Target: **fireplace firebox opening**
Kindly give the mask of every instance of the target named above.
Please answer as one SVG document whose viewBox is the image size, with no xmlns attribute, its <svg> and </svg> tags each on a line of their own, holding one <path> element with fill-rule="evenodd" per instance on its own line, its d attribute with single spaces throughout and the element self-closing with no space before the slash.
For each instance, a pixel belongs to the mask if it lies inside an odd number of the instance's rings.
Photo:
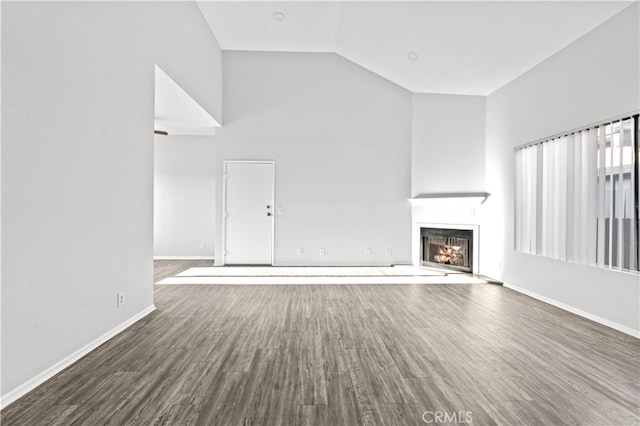
<svg viewBox="0 0 640 426">
<path fill-rule="evenodd" d="M 473 230 L 434 228 L 420 228 L 421 244 L 421 265 L 426 266 L 471 273 L 473 272 Z"/>
</svg>

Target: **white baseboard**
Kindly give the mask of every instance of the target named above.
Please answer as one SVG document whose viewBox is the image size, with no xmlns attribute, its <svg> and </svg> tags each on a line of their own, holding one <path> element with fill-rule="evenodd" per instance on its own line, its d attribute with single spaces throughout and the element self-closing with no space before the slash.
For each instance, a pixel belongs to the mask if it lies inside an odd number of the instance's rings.
<svg viewBox="0 0 640 426">
<path fill-rule="evenodd" d="M 155 310 L 156 306 L 152 305 L 145 309 L 114 328 L 83 347 L 45 370 L 26 382 L 14 389 L 8 392 L 0 397 L 0 409 L 3 409 L 23 396 L 77 361 L 93 350 L 129 327 Z"/>
<path fill-rule="evenodd" d="M 153 259 L 156 260 L 210 260 L 214 261 L 214 256 L 154 256 Z"/>
<path fill-rule="evenodd" d="M 585 318 L 627 334 L 640 339 L 640 331 L 596 315 L 567 304 L 555 300 L 550 298 L 520 287 L 504 282 L 503 286 L 554 306 Z"/>
</svg>

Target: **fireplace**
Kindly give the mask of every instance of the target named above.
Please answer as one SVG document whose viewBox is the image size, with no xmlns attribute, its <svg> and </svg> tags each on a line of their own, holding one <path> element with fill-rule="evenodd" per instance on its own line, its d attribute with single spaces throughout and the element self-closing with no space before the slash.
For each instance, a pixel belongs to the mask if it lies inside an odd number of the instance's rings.
<svg viewBox="0 0 640 426">
<path fill-rule="evenodd" d="M 470 273 L 474 273 L 474 231 L 470 229 L 464 229 L 420 227 L 421 265 Z"/>
</svg>

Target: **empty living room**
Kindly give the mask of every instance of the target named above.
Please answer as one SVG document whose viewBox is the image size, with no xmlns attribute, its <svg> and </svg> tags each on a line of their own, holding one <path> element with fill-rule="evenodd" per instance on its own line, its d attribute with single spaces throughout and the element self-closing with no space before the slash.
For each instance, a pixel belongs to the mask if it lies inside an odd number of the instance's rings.
<svg viewBox="0 0 640 426">
<path fill-rule="evenodd" d="M 624 1 L 58 1 L 0 1 L 0 424 L 4 425 L 640 425 L 640 1 Z"/>
</svg>

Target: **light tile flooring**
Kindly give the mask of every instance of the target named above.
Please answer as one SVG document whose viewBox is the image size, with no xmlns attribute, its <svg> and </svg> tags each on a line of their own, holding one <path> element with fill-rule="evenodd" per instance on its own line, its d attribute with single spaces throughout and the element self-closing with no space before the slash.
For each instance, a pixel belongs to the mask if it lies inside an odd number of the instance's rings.
<svg viewBox="0 0 640 426">
<path fill-rule="evenodd" d="M 226 267 L 192 267 L 176 275 L 181 277 L 188 276 L 441 276 L 446 275 L 446 272 L 433 269 L 419 268 L 408 265 L 400 265 L 402 266 L 384 267 L 371 267 L 367 266 L 345 267 L 282 267 L 262 266 L 236 267 L 232 266 Z"/>
<path fill-rule="evenodd" d="M 403 265 L 391 267 L 193 267 L 172 277 L 166 278 L 156 283 L 161 285 L 190 284 L 229 284 L 233 285 L 248 284 L 254 285 L 287 284 L 297 285 L 304 284 L 464 284 L 487 283 L 487 281 L 468 274 L 450 273 L 437 270 Z"/>
</svg>

